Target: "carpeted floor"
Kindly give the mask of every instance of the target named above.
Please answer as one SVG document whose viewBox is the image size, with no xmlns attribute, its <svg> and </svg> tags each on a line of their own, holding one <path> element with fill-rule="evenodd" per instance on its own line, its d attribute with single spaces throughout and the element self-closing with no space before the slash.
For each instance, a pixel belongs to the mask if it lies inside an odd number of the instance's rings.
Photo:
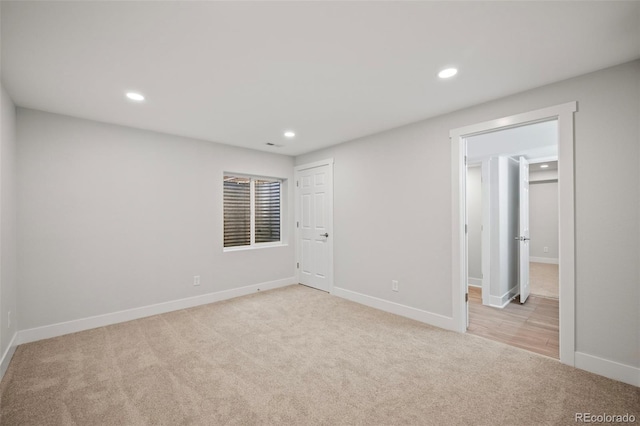
<svg viewBox="0 0 640 426">
<path fill-rule="evenodd" d="M 0 387 L 0 424 L 5 425 L 212 425 L 224 424 L 361 425 L 505 425 L 574 424 L 575 412 L 619 414 L 631 413 L 640 419 L 640 389 L 569 367 L 548 358 L 474 336 L 445 331 L 347 301 L 303 286 L 291 286 L 240 298 L 19 346 Z"/>
<path fill-rule="evenodd" d="M 530 262 L 530 293 L 539 296 L 558 299 L 559 297 L 559 265 L 555 264 L 549 264 L 533 262 Z"/>
</svg>

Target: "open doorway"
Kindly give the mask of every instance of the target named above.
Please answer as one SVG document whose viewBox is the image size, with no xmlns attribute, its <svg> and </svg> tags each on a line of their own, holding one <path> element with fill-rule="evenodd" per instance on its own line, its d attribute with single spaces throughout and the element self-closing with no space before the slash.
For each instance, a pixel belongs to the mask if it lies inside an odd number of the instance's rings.
<svg viewBox="0 0 640 426">
<path fill-rule="evenodd" d="M 558 206 L 558 170 L 557 161 L 543 161 L 531 165 L 529 172 L 530 189 L 529 193 L 530 201 L 530 227 L 532 237 L 530 247 L 530 262 L 531 294 L 553 299 L 559 299 L 559 245 L 558 222 L 559 213 Z"/>
<path fill-rule="evenodd" d="M 470 137 L 467 140 L 466 205 L 467 228 L 467 251 L 469 294 L 468 332 L 555 358 L 559 358 L 559 286 L 557 263 L 558 227 L 557 188 L 553 199 L 553 190 L 538 191 L 538 181 L 551 184 L 552 176 L 557 186 L 558 120 L 550 120 Z M 555 265 L 550 257 L 542 258 L 544 253 L 555 254 Z M 548 258 L 550 263 L 541 263 Z"/>
<path fill-rule="evenodd" d="M 467 277 L 466 188 L 466 170 L 467 138 L 495 131 L 551 120 L 558 120 L 558 174 L 559 232 L 559 327 L 560 331 L 559 354 L 561 363 L 575 367 L 575 217 L 574 194 L 574 114 L 577 110 L 577 101 L 567 103 L 459 127 L 450 131 L 452 168 L 452 238 L 453 260 L 452 290 L 453 320 L 455 329 L 461 332 L 467 332 L 468 306 Z"/>
</svg>

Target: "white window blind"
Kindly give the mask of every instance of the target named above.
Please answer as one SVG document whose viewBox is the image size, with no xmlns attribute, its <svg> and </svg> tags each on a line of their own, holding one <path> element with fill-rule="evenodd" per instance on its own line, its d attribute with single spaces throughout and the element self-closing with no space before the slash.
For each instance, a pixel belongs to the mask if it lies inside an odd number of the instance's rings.
<svg viewBox="0 0 640 426">
<path fill-rule="evenodd" d="M 224 176 L 224 247 L 229 247 L 250 245 L 251 241 L 251 221 L 250 206 L 251 202 L 250 191 L 250 179 L 231 176 Z"/>
<path fill-rule="evenodd" d="M 259 243 L 280 241 L 281 217 L 280 219 L 281 203 L 280 197 L 281 189 L 281 181 L 258 180 L 254 180 L 255 194 L 255 242 Z"/>
<path fill-rule="evenodd" d="M 281 193 L 282 181 L 274 179 L 256 178 L 230 175 L 224 175 L 224 247 L 232 247 L 251 246 L 255 244 L 281 242 Z"/>
</svg>

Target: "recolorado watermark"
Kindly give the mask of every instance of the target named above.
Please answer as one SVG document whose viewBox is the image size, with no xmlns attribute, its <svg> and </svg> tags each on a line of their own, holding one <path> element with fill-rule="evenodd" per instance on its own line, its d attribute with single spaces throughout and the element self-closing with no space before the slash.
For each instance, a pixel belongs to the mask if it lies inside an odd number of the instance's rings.
<svg viewBox="0 0 640 426">
<path fill-rule="evenodd" d="M 635 423 L 636 419 L 635 415 L 627 413 L 625 414 L 610 414 L 604 413 L 600 414 L 588 413 L 576 413 L 574 418 L 576 423 Z"/>
</svg>

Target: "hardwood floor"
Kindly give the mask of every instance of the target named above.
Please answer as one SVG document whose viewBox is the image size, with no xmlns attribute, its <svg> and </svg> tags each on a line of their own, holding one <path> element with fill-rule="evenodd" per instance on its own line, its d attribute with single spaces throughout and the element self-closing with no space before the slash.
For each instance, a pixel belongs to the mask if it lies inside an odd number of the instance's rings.
<svg viewBox="0 0 640 426">
<path fill-rule="evenodd" d="M 469 287 L 469 326 L 466 332 L 521 348 L 554 358 L 559 359 L 559 304 L 558 299 L 548 298 L 530 295 L 526 303 L 521 305 L 517 299 L 502 309 L 482 305 L 481 294 L 481 289 L 476 287 Z"/>
</svg>

